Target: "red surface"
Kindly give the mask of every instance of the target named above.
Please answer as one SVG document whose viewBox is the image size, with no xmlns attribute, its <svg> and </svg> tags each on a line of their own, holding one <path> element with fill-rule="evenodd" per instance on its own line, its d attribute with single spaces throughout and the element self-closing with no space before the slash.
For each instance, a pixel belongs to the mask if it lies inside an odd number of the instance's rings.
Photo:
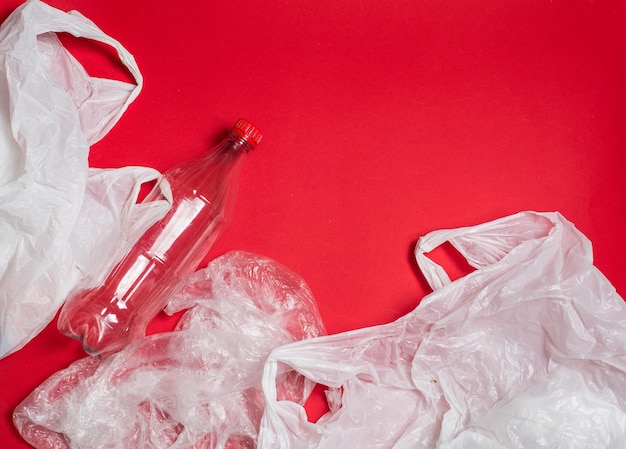
<svg viewBox="0 0 626 449">
<path fill-rule="evenodd" d="M 266 136 L 245 166 L 234 223 L 214 248 L 211 258 L 232 249 L 244 249 L 274 258 L 301 275 L 311 287 L 330 333 L 392 321 L 414 308 L 429 291 L 413 264 L 412 249 L 418 237 L 432 230 L 480 223 L 523 210 L 560 211 L 593 241 L 596 263 L 623 297 L 626 293 L 623 258 L 626 253 L 626 125 L 626 4 L 622 1 L 371 1 L 321 0 L 313 2 L 209 1 L 50 0 L 50 4 L 65 10 L 76 8 L 133 52 L 145 78 L 145 89 L 111 133 L 91 149 L 93 166 L 150 165 L 162 170 L 203 151 L 241 116 L 261 127 Z M 24 349 L 0 361 L 0 447 L 27 447 L 12 427 L 11 414 L 16 405 L 49 375 L 84 355 L 76 343 L 58 334 L 54 323 Z M 67 42 L 94 75 L 127 76 L 109 63 L 108 52 L 94 55 L 90 46 Z M 0 13 L 3 20 L 21 1 L 3 0 Z M 152 330 L 166 329 L 172 322 L 160 320 Z"/>
</svg>

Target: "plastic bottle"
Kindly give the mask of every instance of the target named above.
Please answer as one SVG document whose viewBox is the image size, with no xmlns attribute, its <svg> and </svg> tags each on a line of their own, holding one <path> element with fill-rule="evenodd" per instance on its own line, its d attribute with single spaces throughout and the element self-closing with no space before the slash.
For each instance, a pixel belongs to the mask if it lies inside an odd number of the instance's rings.
<svg viewBox="0 0 626 449">
<path fill-rule="evenodd" d="M 64 334 L 81 341 L 86 352 L 93 355 L 100 355 L 117 351 L 133 340 L 143 337 L 148 323 L 162 310 L 171 296 L 179 290 L 182 279 L 195 270 L 231 219 L 234 209 L 240 172 L 248 152 L 254 149 L 263 137 L 258 129 L 245 120 L 238 120 L 225 139 L 204 157 L 165 172 L 163 176 L 171 189 L 173 204 L 165 217 L 149 228 L 137 242 L 109 272 L 104 282 L 100 287 L 73 295 L 64 304 L 58 319 L 58 329 Z M 156 186 L 144 201 L 151 201 L 162 198 L 161 186 Z"/>
</svg>

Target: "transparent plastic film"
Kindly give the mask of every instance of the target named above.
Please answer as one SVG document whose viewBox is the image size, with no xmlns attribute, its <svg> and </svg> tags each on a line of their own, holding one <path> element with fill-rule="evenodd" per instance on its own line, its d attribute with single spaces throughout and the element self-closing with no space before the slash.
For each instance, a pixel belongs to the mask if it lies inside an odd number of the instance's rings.
<svg viewBox="0 0 626 449">
<path fill-rule="evenodd" d="M 155 334 L 142 338 L 106 358 L 86 357 L 50 377 L 16 408 L 13 420 L 21 435 L 35 448 L 88 449 L 97 448 L 126 449 L 142 447 L 200 449 L 250 449 L 255 447 L 264 406 L 261 385 L 262 367 L 270 351 L 279 345 L 324 334 L 324 328 L 311 291 L 300 277 L 275 261 L 248 252 L 234 251 L 215 259 L 205 268 L 194 273 L 185 280 L 183 289 L 171 299 L 166 310 L 169 314 L 185 310 L 174 331 Z M 277 386 L 279 397 L 302 404 L 314 385 L 296 372 L 283 369 L 278 375 Z"/>
</svg>

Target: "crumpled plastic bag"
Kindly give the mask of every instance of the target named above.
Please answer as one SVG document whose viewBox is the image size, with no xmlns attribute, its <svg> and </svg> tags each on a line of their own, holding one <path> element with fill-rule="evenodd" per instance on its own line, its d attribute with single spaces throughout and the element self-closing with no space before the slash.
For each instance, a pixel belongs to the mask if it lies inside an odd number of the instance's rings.
<svg viewBox="0 0 626 449">
<path fill-rule="evenodd" d="M 253 449 L 256 445 L 257 433 L 263 409 L 261 378 L 264 361 L 272 348 L 292 341 L 320 336 L 325 332 L 311 292 L 301 278 L 272 260 L 242 251 L 233 251 L 212 261 L 208 266 L 189 277 L 182 292 L 172 298 L 166 309 L 169 314 L 187 309 L 174 331 L 150 335 L 103 360 L 93 357 L 86 357 L 50 377 L 16 408 L 13 421 L 23 437 L 36 448 L 75 449 L 102 448 L 152 448 Z M 278 398 L 302 404 L 314 385 L 290 370 L 282 369 L 278 375 Z"/>
<path fill-rule="evenodd" d="M 423 299 L 414 311 L 389 324 L 289 344 L 272 351 L 264 370 L 263 387 L 266 403 L 259 438 L 259 449 L 431 448 L 448 449 L 625 448 L 626 444 L 626 305 L 610 283 L 593 264 L 591 243 L 573 225 L 557 213 L 524 212 L 477 226 L 432 232 L 420 239 L 415 250 L 418 264 L 434 291 Z M 313 381 L 328 386 L 329 411 L 315 423 L 308 422 L 303 406 L 277 398 L 276 379 L 278 369 L 286 364 Z M 452 283 L 442 267 L 425 255 L 448 240 L 476 270 Z"/>
<path fill-rule="evenodd" d="M 115 170 L 88 169 L 89 147 L 107 134 L 141 90 L 142 78 L 134 58 L 118 43 L 77 12 L 66 13 L 35 0 L 29 0 L 13 12 L 0 28 L 0 358 L 22 347 L 50 322 L 71 290 L 78 287 L 88 288 L 101 282 L 107 267 L 121 257 L 121 251 L 167 211 L 169 204 L 166 200 L 148 204 L 136 204 L 140 184 L 160 177 L 158 171 L 143 167 L 127 167 Z M 136 80 L 136 84 L 91 77 L 58 40 L 56 32 L 67 32 L 75 36 L 102 42 L 115 48 L 121 60 Z"/>
</svg>

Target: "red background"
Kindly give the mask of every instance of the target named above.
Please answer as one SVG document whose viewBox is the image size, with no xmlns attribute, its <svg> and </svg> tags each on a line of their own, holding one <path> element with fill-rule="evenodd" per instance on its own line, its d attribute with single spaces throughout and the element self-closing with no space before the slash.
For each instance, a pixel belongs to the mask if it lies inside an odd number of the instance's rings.
<svg viewBox="0 0 626 449">
<path fill-rule="evenodd" d="M 560 211 L 593 241 L 596 263 L 623 297 L 626 292 L 623 257 L 626 252 L 626 153 L 626 5 L 625 1 L 529 0 L 423 1 L 419 0 L 211 1 L 50 0 L 50 4 L 64 10 L 77 9 L 125 46 L 136 58 L 146 82 L 143 91 L 111 133 L 91 149 L 92 166 L 149 165 L 161 170 L 201 153 L 241 116 L 261 127 L 266 137 L 245 165 L 234 223 L 213 249 L 211 258 L 232 249 L 245 249 L 273 258 L 300 274 L 312 289 L 329 333 L 389 322 L 410 311 L 429 290 L 412 261 L 412 249 L 419 236 L 435 229 L 476 224 L 523 210 Z M 27 447 L 11 424 L 11 411 L 44 379 L 83 355 L 77 343 L 59 335 L 54 323 L 22 350 L 0 361 L 0 447 Z M 127 78 L 110 60 L 111 53 L 66 38 L 66 42 L 93 75 Z M 2 0 L 0 18 L 4 19 L 22 1 Z M 160 319 L 151 330 L 165 329 L 172 323 Z"/>
</svg>

